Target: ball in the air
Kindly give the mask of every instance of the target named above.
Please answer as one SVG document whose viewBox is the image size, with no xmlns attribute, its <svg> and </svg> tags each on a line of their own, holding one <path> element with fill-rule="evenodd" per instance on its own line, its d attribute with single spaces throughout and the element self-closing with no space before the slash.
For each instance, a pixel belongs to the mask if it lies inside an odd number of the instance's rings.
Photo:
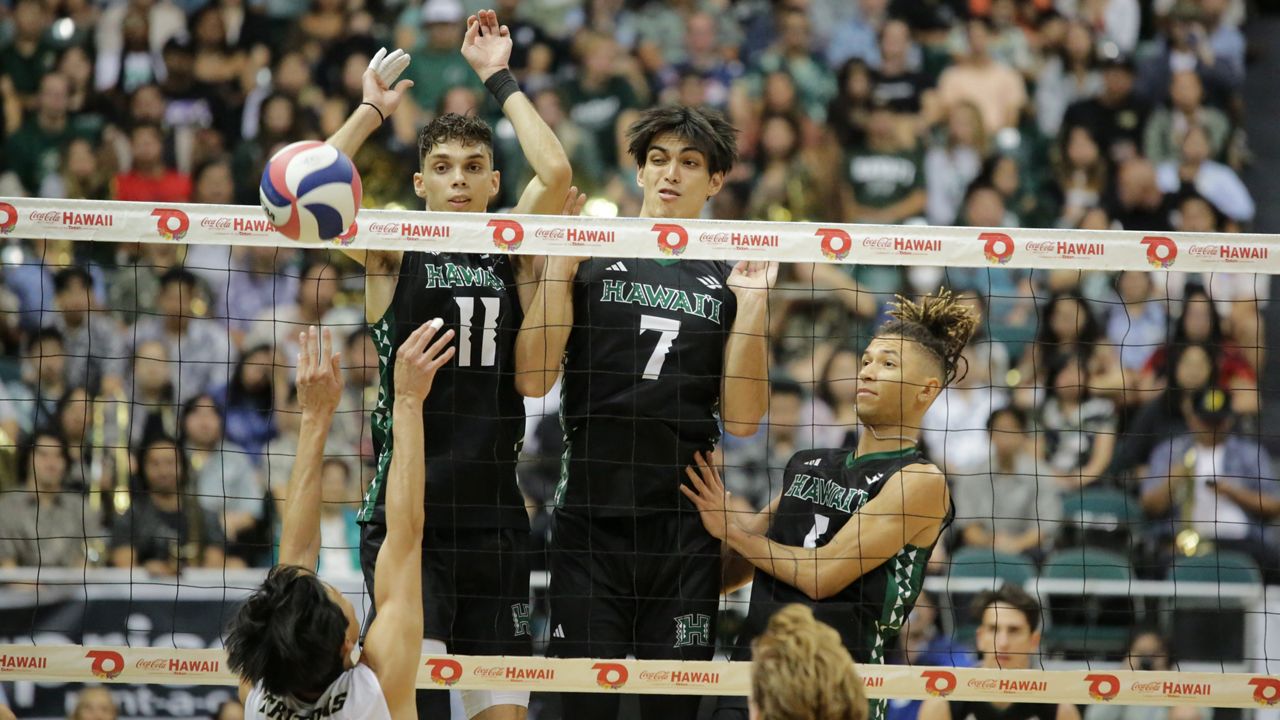
<svg viewBox="0 0 1280 720">
<path fill-rule="evenodd" d="M 351 160 L 335 147 L 319 141 L 304 141 L 288 145 L 273 156 L 264 170 L 260 184 L 260 201 L 271 223 L 283 234 L 291 239 L 307 241 L 330 240 L 347 233 L 355 221 L 362 196 L 362 186 L 359 174 Z"/>
</svg>

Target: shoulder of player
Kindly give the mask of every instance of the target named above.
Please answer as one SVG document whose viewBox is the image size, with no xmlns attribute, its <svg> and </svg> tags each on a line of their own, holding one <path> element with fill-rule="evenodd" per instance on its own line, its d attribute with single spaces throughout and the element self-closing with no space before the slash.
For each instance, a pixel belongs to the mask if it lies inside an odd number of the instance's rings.
<svg viewBox="0 0 1280 720">
<path fill-rule="evenodd" d="M 845 449 L 835 448 L 815 448 L 795 452 L 787 462 L 787 471 L 808 467 L 812 469 L 829 467 L 834 468 L 839 466 L 843 461 L 843 457 L 849 452 Z"/>
<path fill-rule="evenodd" d="M 919 488 L 931 488 L 946 487 L 946 476 L 934 463 L 924 462 L 918 462 L 903 467 L 894 475 L 893 480 L 902 482 L 904 485 L 908 483 Z"/>
</svg>

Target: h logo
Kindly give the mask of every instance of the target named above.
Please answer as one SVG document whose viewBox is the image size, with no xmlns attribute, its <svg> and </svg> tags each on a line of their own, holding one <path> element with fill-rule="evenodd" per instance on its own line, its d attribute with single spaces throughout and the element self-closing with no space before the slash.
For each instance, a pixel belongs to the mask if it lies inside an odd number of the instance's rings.
<svg viewBox="0 0 1280 720">
<path fill-rule="evenodd" d="M 674 647 L 701 646 L 705 647 L 711 645 L 711 618 L 704 613 L 680 615 L 674 618 L 676 626 L 676 637 Z"/>
<path fill-rule="evenodd" d="M 513 621 L 514 637 L 526 636 L 530 635 L 530 623 L 531 607 L 529 603 L 515 603 L 511 607 Z"/>
</svg>

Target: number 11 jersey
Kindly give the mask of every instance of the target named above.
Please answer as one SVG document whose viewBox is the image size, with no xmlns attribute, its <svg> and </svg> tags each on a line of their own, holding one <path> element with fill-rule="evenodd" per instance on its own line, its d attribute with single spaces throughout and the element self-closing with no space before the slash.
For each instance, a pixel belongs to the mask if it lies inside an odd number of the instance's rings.
<svg viewBox="0 0 1280 720">
<path fill-rule="evenodd" d="M 393 452 L 392 427 L 395 354 L 403 342 L 422 324 L 438 317 L 444 321 L 443 330 L 455 330 L 456 356 L 438 371 L 424 406 L 427 527 L 528 528 L 528 519 L 516 479 L 516 465 L 525 425 L 524 403 L 515 389 L 515 341 L 522 319 L 511 257 L 503 255 L 404 252 L 393 300 L 382 318 L 370 328 L 379 357 L 380 379 L 377 404 L 372 414 L 372 434 L 377 460 L 376 471 L 358 518 L 360 522 L 384 523 L 386 483 Z"/>
<path fill-rule="evenodd" d="M 732 266 L 722 261 L 629 259 L 589 259 L 580 265 L 573 288 L 574 324 L 566 346 L 561 410 L 566 442 L 557 501 L 561 508 L 590 512 L 592 516 L 617 517 L 674 509 L 685 501 L 678 488 L 695 451 L 712 449 L 719 438 L 719 411 L 725 347 L 736 313 L 736 300 L 727 283 Z"/>
</svg>

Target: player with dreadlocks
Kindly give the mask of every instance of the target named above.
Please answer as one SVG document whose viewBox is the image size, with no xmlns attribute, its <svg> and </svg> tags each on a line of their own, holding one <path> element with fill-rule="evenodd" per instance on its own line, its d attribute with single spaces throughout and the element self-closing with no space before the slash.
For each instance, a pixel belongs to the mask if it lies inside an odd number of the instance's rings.
<svg viewBox="0 0 1280 720">
<path fill-rule="evenodd" d="M 942 389 L 961 375 L 961 353 L 977 326 L 977 315 L 944 289 L 915 303 L 899 296 L 886 321 L 866 348 L 857 381 L 857 412 L 864 431 L 854 452 L 843 449 L 816 449 L 796 453 L 786 466 L 781 493 L 762 513 L 744 515 L 728 512 L 727 493 L 717 470 L 702 453 L 687 471 L 692 485 L 681 488 L 698 509 L 707 530 L 747 563 L 739 563 L 748 572 L 754 565 L 754 581 L 749 612 L 732 659 L 750 660 L 750 644 L 779 609 L 796 602 L 809 605 L 818 619 L 836 629 L 855 662 L 880 663 L 921 591 L 927 560 L 954 515 L 945 477 L 918 449 L 921 420 Z M 724 698 L 714 717 L 720 720 L 747 718 L 746 698 Z M 884 717 L 884 701 L 871 703 L 870 720 Z M 734 582 L 745 582 L 748 573 L 734 573 Z"/>
</svg>

